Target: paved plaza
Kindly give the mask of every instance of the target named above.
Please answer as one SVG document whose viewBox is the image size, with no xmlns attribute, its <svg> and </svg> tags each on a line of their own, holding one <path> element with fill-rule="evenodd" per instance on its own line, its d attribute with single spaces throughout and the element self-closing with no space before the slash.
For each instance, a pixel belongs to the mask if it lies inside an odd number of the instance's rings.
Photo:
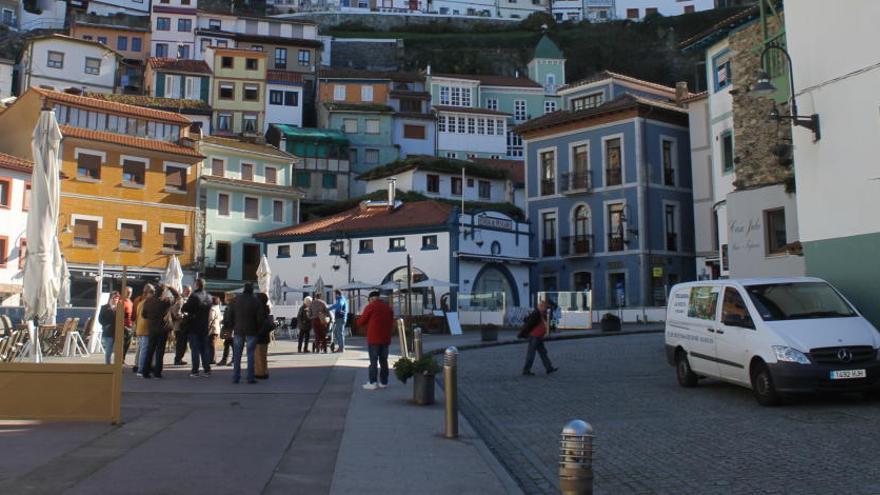
<svg viewBox="0 0 880 495">
<path fill-rule="evenodd" d="M 880 422 L 880 404 L 856 396 L 808 398 L 780 408 L 759 407 L 748 390 L 715 381 L 702 381 L 696 389 L 681 389 L 665 359 L 662 333 L 587 339 L 548 343 L 550 355 L 560 372 L 548 377 L 536 362 L 534 378 L 520 376 L 525 346 L 507 346 L 468 351 L 460 358 L 460 385 L 463 411 L 493 451 L 527 493 L 557 493 L 558 436 L 563 425 L 574 417 L 592 422 L 596 432 L 595 491 L 602 494 L 651 493 L 745 494 L 750 493 L 880 494 L 880 461 L 876 452 Z"/>
</svg>

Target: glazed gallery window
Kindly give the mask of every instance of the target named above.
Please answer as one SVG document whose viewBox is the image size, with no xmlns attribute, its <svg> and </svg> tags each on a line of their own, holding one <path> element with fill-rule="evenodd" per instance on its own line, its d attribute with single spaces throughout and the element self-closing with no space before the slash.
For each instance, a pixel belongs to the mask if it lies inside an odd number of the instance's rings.
<svg viewBox="0 0 880 495">
<path fill-rule="evenodd" d="M 138 250 L 142 248 L 142 241 L 143 227 L 139 224 L 120 223 L 120 242 L 119 247 L 124 250 Z"/>
<path fill-rule="evenodd" d="M 572 99 L 571 103 L 572 107 L 572 110 L 577 111 L 596 107 L 600 105 L 604 102 L 604 93 L 600 92 L 598 93 L 594 93 L 583 97 Z"/>
<path fill-rule="evenodd" d="M 123 162 L 123 175 L 122 180 L 124 185 L 130 185 L 143 186 L 145 183 L 145 178 L 146 162 L 126 159 Z"/>
<path fill-rule="evenodd" d="M 92 155 L 84 153 L 80 153 L 77 157 L 77 177 L 93 180 L 100 180 L 101 176 L 101 167 L 102 157 L 97 155 Z"/>
<path fill-rule="evenodd" d="M 93 247 L 97 245 L 98 220 L 94 220 L 74 219 L 74 238 L 73 242 L 75 246 Z"/>
</svg>

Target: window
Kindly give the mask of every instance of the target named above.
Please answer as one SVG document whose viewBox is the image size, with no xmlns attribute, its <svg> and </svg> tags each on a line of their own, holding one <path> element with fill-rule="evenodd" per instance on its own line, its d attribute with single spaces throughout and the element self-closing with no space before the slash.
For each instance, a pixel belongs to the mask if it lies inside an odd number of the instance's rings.
<svg viewBox="0 0 880 495">
<path fill-rule="evenodd" d="M 157 17 L 156 24 L 156 31 L 170 31 L 170 26 L 171 22 L 170 18 L 166 17 Z"/>
<path fill-rule="evenodd" d="M 343 119 L 343 133 L 354 134 L 358 132 L 358 121 L 355 119 Z"/>
<path fill-rule="evenodd" d="M 337 178 L 336 174 L 328 173 L 324 173 L 322 177 L 322 187 L 326 189 L 336 189 L 337 185 Z"/>
<path fill-rule="evenodd" d="M 658 12 L 658 10 L 659 9 L 650 7 L 645 9 L 645 14 L 646 16 L 659 13 Z"/>
<path fill-rule="evenodd" d="M 544 113 L 547 114 L 556 111 L 556 101 L 545 101 L 544 104 Z"/>
<path fill-rule="evenodd" d="M 296 187 L 309 188 L 310 184 L 311 172 L 305 172 L 299 171 L 301 172 L 296 172 Z"/>
<path fill-rule="evenodd" d="M 250 48 L 251 50 L 256 51 L 262 52 L 264 50 L 262 45 L 252 45 Z"/>
<path fill-rule="evenodd" d="M 298 55 L 298 64 L 301 66 L 310 66 L 310 51 L 306 50 L 299 50 Z"/>
<path fill-rule="evenodd" d="M 247 101 L 255 101 L 253 102 L 259 101 L 259 85 L 245 84 L 244 87 L 244 100 Z"/>
<path fill-rule="evenodd" d="M 405 238 L 401 237 L 391 238 L 389 241 L 389 251 L 405 251 Z"/>
<path fill-rule="evenodd" d="M 606 176 L 605 186 L 612 186 L 622 184 L 621 142 L 620 138 L 613 138 L 605 141 Z"/>
<path fill-rule="evenodd" d="M 523 157 L 523 142 L 522 137 L 511 130 L 507 134 L 507 155 L 511 157 Z"/>
<path fill-rule="evenodd" d="M 639 19 L 639 9 L 637 8 L 628 8 L 626 11 L 626 15 L 627 19 Z"/>
<path fill-rule="evenodd" d="M 213 158 L 211 164 L 211 175 L 219 177 L 224 177 L 225 173 L 225 164 L 224 160 Z"/>
<path fill-rule="evenodd" d="M 30 183 L 26 183 L 24 189 L 22 204 L 22 211 L 29 211 L 30 204 L 31 190 L 32 188 Z"/>
<path fill-rule="evenodd" d="M 273 167 L 265 167 L 265 174 L 264 172 L 265 179 L 265 183 L 270 184 L 277 184 L 277 169 Z"/>
<path fill-rule="evenodd" d="M 604 103 L 604 92 L 598 92 L 583 97 L 572 99 L 571 103 L 573 111 L 577 111 L 596 107 Z"/>
<path fill-rule="evenodd" d="M 542 213 L 541 250 L 541 255 L 544 257 L 551 257 L 556 256 L 556 239 L 557 235 L 556 222 L 556 214 L 551 212 Z"/>
<path fill-rule="evenodd" d="M 447 117 L 443 115 L 439 115 L 437 118 L 437 126 L 438 132 L 442 132 L 443 133 L 447 132 Z"/>
<path fill-rule="evenodd" d="M 427 191 L 433 193 L 439 193 L 440 185 L 440 179 L 439 175 L 433 174 L 427 174 L 426 177 L 427 182 L 426 187 Z"/>
<path fill-rule="evenodd" d="M 686 14 L 693 13 L 695 12 L 695 6 L 693 5 L 685 5 L 683 8 L 683 12 Z"/>
<path fill-rule="evenodd" d="M 219 99 L 234 99 L 235 87 L 234 83 L 219 83 Z"/>
<path fill-rule="evenodd" d="M 117 50 L 122 51 L 127 51 L 128 49 L 128 37 L 126 36 L 118 36 L 117 39 Z"/>
<path fill-rule="evenodd" d="M 166 181 L 166 191 L 187 192 L 186 181 L 187 172 L 185 168 L 173 166 L 167 166 L 165 171 Z"/>
<path fill-rule="evenodd" d="M 7 179 L 0 179 L 0 206 L 7 209 L 11 207 L 11 180 Z"/>
<path fill-rule="evenodd" d="M 221 57 L 221 67 L 227 69 L 232 69 L 234 66 L 234 58 L 230 56 L 225 56 Z"/>
<path fill-rule="evenodd" d="M 244 197 L 244 217 L 247 219 L 255 220 L 259 219 L 259 199 L 252 197 Z"/>
<path fill-rule="evenodd" d="M 480 199 L 489 199 L 491 195 L 491 182 L 486 180 L 480 180 L 478 183 L 478 195 Z"/>
<path fill-rule="evenodd" d="M 625 228 L 624 221 L 624 203 L 615 203 L 608 205 L 608 219 L 607 223 L 608 231 L 608 251 L 624 251 L 624 232 Z"/>
<path fill-rule="evenodd" d="M 27 251 L 27 241 L 25 238 L 21 238 L 19 242 L 19 269 L 23 269 L 26 263 Z M 5 252 L 5 248 L 1 253 Z"/>
<path fill-rule="evenodd" d="M 334 85 L 334 101 L 345 101 L 346 97 L 346 87 L 343 85 Z"/>
<path fill-rule="evenodd" d="M 364 239 L 359 241 L 359 253 L 373 253 L 373 239 Z"/>
<path fill-rule="evenodd" d="M 245 163 L 241 163 L 240 168 L 241 166 L 241 180 L 249 181 L 253 181 L 254 173 L 254 168 L 253 164 Z"/>
<path fill-rule="evenodd" d="M 74 220 L 74 238 L 73 242 L 74 246 L 93 247 L 97 245 L 98 220 L 87 220 L 78 218 Z M 5 254 L 5 245 L 3 251 Z"/>
<path fill-rule="evenodd" d="M 467 119 L 467 133 L 470 134 L 475 134 L 475 118 L 469 117 Z"/>
<path fill-rule="evenodd" d="M 439 92 L 440 105 L 450 105 L 450 88 L 446 86 L 441 86 Z"/>
<path fill-rule="evenodd" d="M 676 207 L 667 203 L 664 207 L 665 239 L 665 247 L 667 251 L 678 251 L 677 221 L 676 220 Z"/>
<path fill-rule="evenodd" d="M 361 88 L 361 98 L 362 102 L 373 102 L 373 87 L 369 85 L 362 85 Z"/>
<path fill-rule="evenodd" d="M 136 185 L 143 186 L 145 183 L 145 177 L 146 163 L 142 161 L 123 159 L 123 171 L 122 180 L 125 185 Z"/>
<path fill-rule="evenodd" d="M 221 30 L 221 20 L 219 19 L 209 19 L 208 23 L 209 25 L 209 29 L 212 30 Z"/>
<path fill-rule="evenodd" d="M 754 328 L 754 324 L 744 301 L 738 290 L 732 287 L 727 287 L 725 290 L 722 305 L 722 310 L 721 321 L 723 325 L 736 326 L 748 328 Z"/>
<path fill-rule="evenodd" d="M 185 234 L 183 228 L 165 227 L 163 234 L 163 249 L 167 251 L 179 252 L 183 252 L 184 248 L 184 240 Z"/>
<path fill-rule="evenodd" d="M 764 213 L 766 243 L 766 250 L 768 255 L 785 254 L 787 243 L 785 212 L 784 207 L 779 209 L 767 210 Z"/>
<path fill-rule="evenodd" d="M 375 149 L 365 149 L 365 164 L 379 164 L 379 150 Z"/>
<path fill-rule="evenodd" d="M 218 193 L 218 216 L 230 216 L 230 196 L 225 193 Z"/>
<path fill-rule="evenodd" d="M 422 237 L 422 250 L 434 250 L 438 249 L 437 235 L 428 235 Z"/>
<path fill-rule="evenodd" d="M 589 235 L 591 230 L 590 219 L 590 211 L 588 206 L 584 205 L 580 205 L 575 209 L 573 217 L 573 237 L 571 245 L 571 254 L 587 254 L 591 253 L 590 239 Z"/>
<path fill-rule="evenodd" d="M 486 101 L 486 108 L 489 110 L 497 111 L 498 109 L 498 100 L 495 98 L 488 98 Z"/>
<path fill-rule="evenodd" d="M 228 41 L 224 39 L 219 39 L 221 40 L 215 40 L 215 45 L 220 48 L 226 48 L 228 45 Z"/>
<path fill-rule="evenodd" d="M 527 119 L 527 106 L 525 100 L 514 100 L 514 120 L 519 121 L 523 121 Z"/>
<path fill-rule="evenodd" d="M 426 138 L 426 131 L 425 126 L 405 124 L 404 127 L 404 138 L 411 139 L 418 139 L 422 140 Z"/>
<path fill-rule="evenodd" d="M 294 91 L 284 91 L 284 106 L 291 106 L 293 107 L 298 106 L 298 93 Z"/>
<path fill-rule="evenodd" d="M 457 196 L 462 196 L 462 179 L 459 177 L 451 177 L 451 194 Z"/>
<path fill-rule="evenodd" d="M 366 127 L 365 132 L 367 134 L 380 134 L 380 121 L 377 119 L 367 119 L 365 122 Z"/>
<path fill-rule="evenodd" d="M 142 247 L 142 232 L 143 228 L 141 224 L 120 223 L 120 239 L 119 248 L 122 250 L 140 250 Z"/>
<path fill-rule="evenodd" d="M 588 145 L 582 144 L 572 147 L 572 172 L 569 185 L 570 189 L 589 189 L 589 172 L 588 149 Z"/>
<path fill-rule="evenodd" d="M 269 103 L 272 105 L 283 105 L 284 101 L 284 92 L 279 90 L 269 90 Z"/>
<path fill-rule="evenodd" d="M 242 132 L 247 133 L 257 133 L 257 115 L 250 114 L 246 114 L 241 118 L 243 119 Z"/>
<path fill-rule="evenodd" d="M 215 266 L 228 266 L 231 258 L 231 243 L 227 241 L 217 241 L 216 243 Z"/>
<path fill-rule="evenodd" d="M 556 194 L 556 181 L 555 177 L 556 173 L 555 156 L 555 151 L 546 151 L 541 153 L 540 152 L 541 174 L 540 196 Z"/>
<path fill-rule="evenodd" d="M 303 245 L 303 255 L 304 257 L 315 256 L 317 255 L 316 244 L 314 243 L 307 243 Z"/>
<path fill-rule="evenodd" d="M 338 256 L 339 255 L 344 254 L 344 241 L 332 241 L 330 244 L 330 249 L 329 254 Z"/>
<path fill-rule="evenodd" d="M 457 120 L 457 124 L 456 131 L 460 134 L 464 134 L 466 130 L 466 118 L 460 116 Z"/>
<path fill-rule="evenodd" d="M 280 200 L 273 200 L 273 221 L 279 223 L 284 221 L 284 202 Z"/>
<path fill-rule="evenodd" d="M 259 65 L 258 60 L 259 59 L 252 58 L 248 58 L 247 57 L 245 66 L 246 70 L 258 70 Z"/>
<path fill-rule="evenodd" d="M 47 67 L 54 68 L 63 68 L 64 60 L 64 53 L 52 51 L 48 51 Z"/>
<path fill-rule="evenodd" d="M 714 78 L 713 77 L 714 89 L 716 92 L 730 85 L 732 76 L 731 73 L 731 53 L 725 50 L 721 53 L 713 57 L 712 61 Z"/>
<path fill-rule="evenodd" d="M 192 20 L 190 19 L 179 18 L 177 25 L 177 32 L 188 32 L 192 31 Z"/>
<path fill-rule="evenodd" d="M 96 181 L 101 179 L 101 167 L 102 157 L 97 155 L 92 155 L 84 153 L 79 153 L 77 157 L 77 177 Z"/>
<path fill-rule="evenodd" d="M 231 131 L 231 114 L 218 114 L 217 127 L 217 131 Z"/>
<path fill-rule="evenodd" d="M 163 58 L 167 57 L 168 55 L 168 45 L 165 43 L 157 43 L 156 46 L 156 57 Z"/>
<path fill-rule="evenodd" d="M 687 317 L 694 318 L 710 321 L 714 321 L 715 319 L 718 295 L 718 291 L 708 286 L 696 286 L 691 288 L 689 296 L 688 309 Z"/>
<path fill-rule="evenodd" d="M 140 52 L 142 49 L 142 38 L 138 37 L 132 37 L 131 42 L 131 51 L 134 52 Z"/>
<path fill-rule="evenodd" d="M 103 45 L 107 45 L 108 44 L 108 40 L 106 36 L 98 36 L 97 38 L 97 42 Z"/>
<path fill-rule="evenodd" d="M 290 258 L 291 254 L 289 245 L 279 245 L 277 248 L 277 252 L 276 257 L 279 258 Z"/>
<path fill-rule="evenodd" d="M 724 174 L 732 172 L 735 166 L 733 142 L 733 135 L 731 131 L 727 131 L 721 135 L 721 139 L 722 171 Z"/>
<path fill-rule="evenodd" d="M 287 67 L 287 48 L 275 48 L 275 58 L 274 65 L 275 69 L 285 70 Z"/>
<path fill-rule="evenodd" d="M 675 186 L 675 168 L 673 160 L 673 141 L 663 139 L 662 142 L 662 152 L 663 182 L 665 186 Z"/>
</svg>

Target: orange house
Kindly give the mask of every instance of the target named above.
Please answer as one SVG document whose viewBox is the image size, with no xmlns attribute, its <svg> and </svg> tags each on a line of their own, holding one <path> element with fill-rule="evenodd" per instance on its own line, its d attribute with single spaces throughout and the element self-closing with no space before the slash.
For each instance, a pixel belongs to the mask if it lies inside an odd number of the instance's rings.
<svg viewBox="0 0 880 495">
<path fill-rule="evenodd" d="M 196 187 L 198 174 L 197 166 L 203 156 L 197 152 L 188 134 L 190 121 L 179 114 L 35 88 L 31 89 L 0 115 L 0 149 L 14 155 L 30 158 L 30 137 L 40 111 L 42 98 L 55 110 L 63 135 L 61 154 L 63 174 L 59 225 L 61 246 L 70 268 L 73 303 L 86 302 L 94 295 L 96 269 L 103 262 L 105 276 L 117 277 L 126 266 L 135 286 L 157 281 L 173 255 L 177 255 L 185 271 L 195 269 L 195 251 L 197 235 Z"/>
</svg>

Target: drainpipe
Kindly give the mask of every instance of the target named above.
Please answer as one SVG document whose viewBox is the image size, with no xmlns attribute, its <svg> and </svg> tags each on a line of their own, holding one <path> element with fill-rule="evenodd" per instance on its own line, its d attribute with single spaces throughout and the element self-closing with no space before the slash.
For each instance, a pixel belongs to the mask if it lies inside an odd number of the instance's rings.
<svg viewBox="0 0 880 495">
<path fill-rule="evenodd" d="M 644 227 L 640 233 L 640 241 L 643 245 L 640 256 L 641 260 L 642 296 L 643 317 L 646 316 L 645 309 L 651 289 L 651 271 L 649 267 L 651 256 L 651 234 L 650 221 L 648 217 L 650 196 L 650 170 L 648 161 L 647 130 L 647 120 L 655 108 L 650 105 L 648 111 L 641 119 L 641 135 L 642 157 L 641 164 L 642 170 L 639 189 L 640 207 L 640 221 Z"/>
</svg>

